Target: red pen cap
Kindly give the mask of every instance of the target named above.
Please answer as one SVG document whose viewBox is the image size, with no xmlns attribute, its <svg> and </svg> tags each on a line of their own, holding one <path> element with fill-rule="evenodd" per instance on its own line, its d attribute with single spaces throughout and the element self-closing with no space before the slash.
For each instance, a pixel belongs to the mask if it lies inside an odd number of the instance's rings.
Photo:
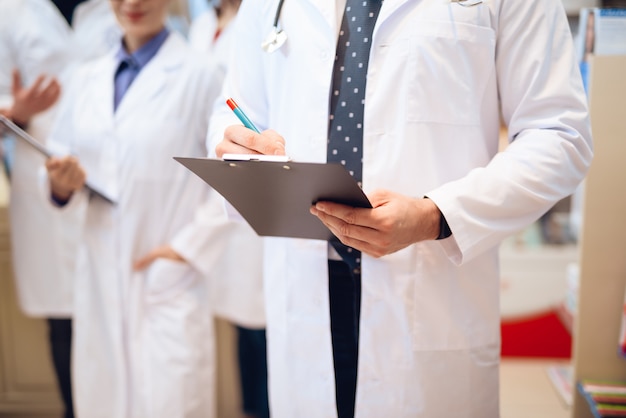
<svg viewBox="0 0 626 418">
<path fill-rule="evenodd" d="M 232 109 L 230 110 L 235 110 L 238 106 L 232 98 L 230 98 L 226 100 L 227 105 Z"/>
</svg>

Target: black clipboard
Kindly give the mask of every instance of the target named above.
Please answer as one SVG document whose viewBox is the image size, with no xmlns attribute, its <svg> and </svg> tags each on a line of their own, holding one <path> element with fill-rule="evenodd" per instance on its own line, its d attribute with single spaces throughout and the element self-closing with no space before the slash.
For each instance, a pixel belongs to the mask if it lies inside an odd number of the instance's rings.
<svg viewBox="0 0 626 418">
<path fill-rule="evenodd" d="M 53 153 L 38 141 L 10 120 L 4 116 L 0 114 L 0 124 L 4 125 L 8 129 L 18 138 L 22 140 L 47 159 L 53 156 Z M 90 194 L 94 195 L 114 205 L 115 201 L 89 183 L 85 183 L 85 187 L 89 190 Z"/>
<path fill-rule="evenodd" d="M 331 201 L 356 207 L 371 208 L 371 204 L 359 186 L 342 165 L 333 163 L 316 163 L 260 161 L 255 160 L 241 161 L 200 158 L 174 157 L 174 159 L 192 171 L 219 193 L 232 205 L 260 236 L 288 237 L 327 240 L 334 236 L 329 229 L 315 216 L 309 213 L 310 206 L 318 201 Z"/>
</svg>

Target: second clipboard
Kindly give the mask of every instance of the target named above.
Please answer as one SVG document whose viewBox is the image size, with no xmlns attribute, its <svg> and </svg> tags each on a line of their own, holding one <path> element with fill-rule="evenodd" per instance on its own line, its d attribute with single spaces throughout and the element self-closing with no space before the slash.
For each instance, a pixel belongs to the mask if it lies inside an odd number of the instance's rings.
<svg viewBox="0 0 626 418">
<path fill-rule="evenodd" d="M 0 125 L 4 126 L 18 138 L 22 140 L 46 159 L 51 157 L 53 153 L 22 129 L 3 115 L 0 115 Z M 100 198 L 111 204 L 116 204 L 115 200 L 102 191 L 98 187 L 86 182 L 85 187 L 91 194 Z"/>
<path fill-rule="evenodd" d="M 371 208 L 371 204 L 359 186 L 341 164 L 289 162 L 242 161 L 226 161 L 215 159 L 173 157 L 179 162 L 197 175 L 219 193 L 232 205 L 260 236 L 288 237 L 327 240 L 333 236 L 329 229 L 316 217 L 309 212 L 309 207 L 318 201 L 331 201 L 356 207 Z"/>
</svg>

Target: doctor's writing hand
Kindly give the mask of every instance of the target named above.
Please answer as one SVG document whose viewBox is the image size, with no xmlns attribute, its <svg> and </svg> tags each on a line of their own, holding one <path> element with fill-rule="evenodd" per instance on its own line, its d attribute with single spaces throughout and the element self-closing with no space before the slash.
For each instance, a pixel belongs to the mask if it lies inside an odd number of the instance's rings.
<svg viewBox="0 0 626 418">
<path fill-rule="evenodd" d="M 273 130 L 267 130 L 259 134 L 241 125 L 233 125 L 226 128 L 223 139 L 216 147 L 216 155 L 221 158 L 225 153 L 242 154 L 285 155 L 285 139 Z"/>
<path fill-rule="evenodd" d="M 21 77 L 19 71 L 13 70 L 12 92 L 13 98 L 13 105 L 10 111 L 10 117 L 18 125 L 25 126 L 33 116 L 51 107 L 60 97 L 61 87 L 58 81 L 54 78 L 50 78 L 43 75 L 38 76 L 34 83 L 28 88 L 23 88 Z"/>
<path fill-rule="evenodd" d="M 85 185 L 86 177 L 86 173 L 80 164 L 77 158 L 73 156 L 67 156 L 63 157 L 51 157 L 46 162 L 46 167 L 50 183 L 51 193 L 57 201 L 68 201 L 74 192 L 80 189 Z"/>
<path fill-rule="evenodd" d="M 163 258 L 168 259 L 174 261 L 182 262 L 186 262 L 186 260 L 176 252 L 173 248 L 168 245 L 164 245 L 156 248 L 151 251 L 146 255 L 137 260 L 133 266 L 134 271 L 139 271 L 143 270 L 151 265 L 155 261 L 159 258 Z"/>
<path fill-rule="evenodd" d="M 368 196 L 373 208 L 356 208 L 326 201 L 317 203 L 310 208 L 311 213 L 319 218 L 341 242 L 371 256 L 378 257 L 393 253 L 419 241 L 435 239 L 439 233 L 439 209 L 430 199 L 418 199 L 412 198 L 385 190 L 376 190 Z"/>
</svg>

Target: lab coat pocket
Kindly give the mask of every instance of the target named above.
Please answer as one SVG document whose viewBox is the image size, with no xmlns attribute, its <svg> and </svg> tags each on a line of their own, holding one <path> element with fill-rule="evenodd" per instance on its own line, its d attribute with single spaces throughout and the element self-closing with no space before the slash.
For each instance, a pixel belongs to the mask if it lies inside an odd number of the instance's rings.
<svg viewBox="0 0 626 418">
<path fill-rule="evenodd" d="M 167 302 L 175 298 L 191 286 L 197 280 L 197 274 L 188 263 L 159 258 L 150 266 L 145 277 L 145 301 L 149 304 L 157 304 Z"/>
<path fill-rule="evenodd" d="M 495 73 L 495 33 L 492 28 L 453 20 L 420 21 L 413 27 L 410 41 L 409 62 L 410 80 L 407 90 L 407 117 L 408 121 L 456 125 L 476 125 L 480 123 L 481 108 L 475 104 L 481 103 L 486 91 L 488 81 Z"/>
<path fill-rule="evenodd" d="M 428 351 L 458 348 L 458 342 L 451 338 L 451 312 L 449 312 L 452 287 L 449 282 L 449 278 L 443 268 L 445 264 L 442 259 L 443 255 L 434 242 L 423 242 L 416 245 L 417 272 L 412 290 L 414 303 L 414 308 L 412 322 L 412 348 L 416 351 Z"/>
</svg>

